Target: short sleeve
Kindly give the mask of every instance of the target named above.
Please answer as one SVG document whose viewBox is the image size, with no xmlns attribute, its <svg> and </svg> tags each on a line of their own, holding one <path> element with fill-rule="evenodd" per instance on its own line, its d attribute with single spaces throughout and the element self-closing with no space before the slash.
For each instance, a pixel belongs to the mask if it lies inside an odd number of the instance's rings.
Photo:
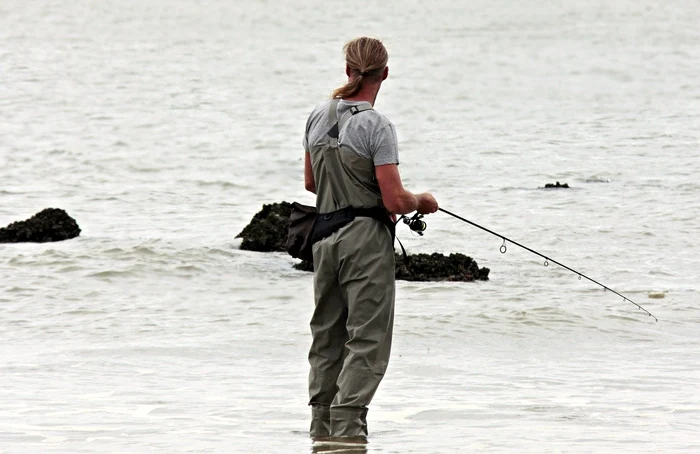
<svg viewBox="0 0 700 454">
<path fill-rule="evenodd" d="M 389 164 L 399 164 L 398 149 L 398 141 L 395 129 L 391 123 L 385 125 L 376 132 L 371 141 L 371 152 L 374 165 L 377 166 Z"/>
<path fill-rule="evenodd" d="M 302 142 L 302 145 L 306 153 L 310 152 L 309 148 L 308 139 L 312 115 L 310 115 L 306 122 L 305 131 Z"/>
</svg>

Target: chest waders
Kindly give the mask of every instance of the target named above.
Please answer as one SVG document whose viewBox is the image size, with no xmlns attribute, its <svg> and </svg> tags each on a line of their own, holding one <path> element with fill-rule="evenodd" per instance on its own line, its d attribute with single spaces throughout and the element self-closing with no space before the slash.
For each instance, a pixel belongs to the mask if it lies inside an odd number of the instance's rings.
<svg viewBox="0 0 700 454">
<path fill-rule="evenodd" d="M 368 407 L 386 371 L 390 354 L 394 314 L 395 284 L 395 264 L 392 233 L 384 223 L 372 217 L 359 216 L 338 230 L 313 244 L 315 309 L 310 324 L 313 338 L 309 354 L 309 404 L 312 408 L 311 437 L 367 437 L 366 417 Z M 350 206 L 361 209 L 384 209 L 372 159 L 364 158 L 338 142 L 338 137 L 350 116 L 372 108 L 369 104 L 353 107 L 337 121 L 338 99 L 330 103 L 327 137 L 309 149 L 317 192 L 316 205 L 319 213 L 331 213 Z"/>
</svg>

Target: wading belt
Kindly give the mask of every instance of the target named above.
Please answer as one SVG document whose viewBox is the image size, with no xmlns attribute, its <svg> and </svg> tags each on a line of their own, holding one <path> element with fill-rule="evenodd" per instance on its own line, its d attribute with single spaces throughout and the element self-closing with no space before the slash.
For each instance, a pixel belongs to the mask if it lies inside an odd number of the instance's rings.
<svg viewBox="0 0 700 454">
<path fill-rule="evenodd" d="M 387 226 L 391 234 L 392 240 L 392 244 L 395 237 L 395 224 L 392 222 L 386 209 L 380 207 L 370 208 L 355 208 L 351 206 L 332 212 L 323 214 L 321 213 L 317 214 L 316 220 L 313 229 L 313 233 L 311 238 L 312 244 L 325 238 L 354 221 L 356 217 L 370 217 L 375 219 Z"/>
</svg>

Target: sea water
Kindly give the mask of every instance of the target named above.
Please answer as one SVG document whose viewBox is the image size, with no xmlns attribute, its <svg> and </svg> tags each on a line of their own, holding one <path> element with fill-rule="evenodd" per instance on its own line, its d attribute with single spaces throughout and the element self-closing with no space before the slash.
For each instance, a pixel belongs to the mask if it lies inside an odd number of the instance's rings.
<svg viewBox="0 0 700 454">
<path fill-rule="evenodd" d="M 371 2 L 174 0 L 75 1 L 3 0 L 0 4 L 0 227 L 49 207 L 63 208 L 80 223 L 81 237 L 57 244 L 0 244 L 0 453 L 304 453 L 316 449 L 308 438 L 307 363 L 313 275 L 292 269 L 293 259 L 284 254 L 241 251 L 236 236 L 264 204 L 285 201 L 314 202 L 304 190 L 302 136 L 310 109 L 345 81 L 342 43 L 361 34 L 382 38 L 388 49 L 390 73 L 374 106 L 395 123 L 400 141 L 400 173 L 408 190 L 431 191 L 444 208 L 567 265 L 635 301 L 658 317 L 658 322 L 617 295 L 509 242 L 501 255 L 502 239 L 442 213 L 427 216 L 424 237 L 400 227 L 398 235 L 409 253 L 464 253 L 491 270 L 489 282 L 398 282 L 394 346 L 388 371 L 370 407 L 368 453 L 555 452 L 700 452 L 700 203 L 700 77 L 700 9 L 694 1 L 613 0 L 608 2 L 408 1 Z M 543 190 L 556 181 L 570 185 L 566 190 Z"/>
</svg>

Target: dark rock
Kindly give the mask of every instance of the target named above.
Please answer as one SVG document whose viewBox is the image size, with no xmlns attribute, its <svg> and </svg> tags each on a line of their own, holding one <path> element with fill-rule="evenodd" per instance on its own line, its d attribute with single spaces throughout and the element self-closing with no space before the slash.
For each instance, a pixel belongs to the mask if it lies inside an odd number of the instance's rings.
<svg viewBox="0 0 700 454">
<path fill-rule="evenodd" d="M 447 256 L 438 253 L 409 255 L 407 264 L 402 255 L 396 255 L 396 279 L 410 281 L 465 281 L 488 280 L 489 268 L 479 268 L 474 259 L 459 253 L 454 253 Z M 262 252 L 287 252 L 285 247 L 287 236 L 289 217 L 291 213 L 291 204 L 286 202 L 263 205 L 262 211 L 255 214 L 249 225 L 238 234 L 236 238 L 243 238 L 240 249 Z M 292 266 L 297 270 L 313 272 L 313 262 L 302 261 Z"/>
<path fill-rule="evenodd" d="M 548 182 L 545 186 L 545 188 L 569 188 L 569 187 L 568 183 L 560 184 L 561 183 L 557 181 L 555 184 L 549 183 Z"/>
<path fill-rule="evenodd" d="M 487 281 L 490 272 L 489 268 L 479 268 L 476 262 L 468 256 L 458 253 L 454 253 L 447 256 L 438 253 L 424 254 L 409 255 L 406 262 L 402 255 L 396 254 L 396 264 L 395 275 L 397 280 L 414 281 L 465 281 L 469 282 L 477 280 Z M 313 272 L 313 262 L 303 261 L 292 266 L 297 270 Z"/>
<path fill-rule="evenodd" d="M 27 220 L 12 223 L 4 228 L 0 228 L 0 243 L 34 242 L 39 243 L 61 241 L 78 237 L 81 231 L 76 221 L 63 210 L 55 208 L 47 208 L 36 214 Z"/>
<path fill-rule="evenodd" d="M 235 238 L 243 238 L 240 249 L 261 252 L 286 252 L 285 246 L 287 237 L 289 218 L 291 212 L 292 204 L 286 202 L 265 204 L 260 212 L 256 213 L 249 224 Z"/>
<path fill-rule="evenodd" d="M 490 271 L 488 268 L 479 268 L 477 264 L 472 258 L 460 253 L 453 253 L 448 256 L 437 253 L 431 254 L 423 254 L 409 255 L 407 263 L 404 261 L 402 256 L 397 255 L 396 262 L 396 279 L 410 281 L 463 281 L 488 280 L 488 276 Z"/>
<path fill-rule="evenodd" d="M 303 260 L 298 263 L 293 265 L 293 268 L 302 271 L 312 272 L 314 271 L 313 262 L 305 261 L 307 260 Z"/>
</svg>

